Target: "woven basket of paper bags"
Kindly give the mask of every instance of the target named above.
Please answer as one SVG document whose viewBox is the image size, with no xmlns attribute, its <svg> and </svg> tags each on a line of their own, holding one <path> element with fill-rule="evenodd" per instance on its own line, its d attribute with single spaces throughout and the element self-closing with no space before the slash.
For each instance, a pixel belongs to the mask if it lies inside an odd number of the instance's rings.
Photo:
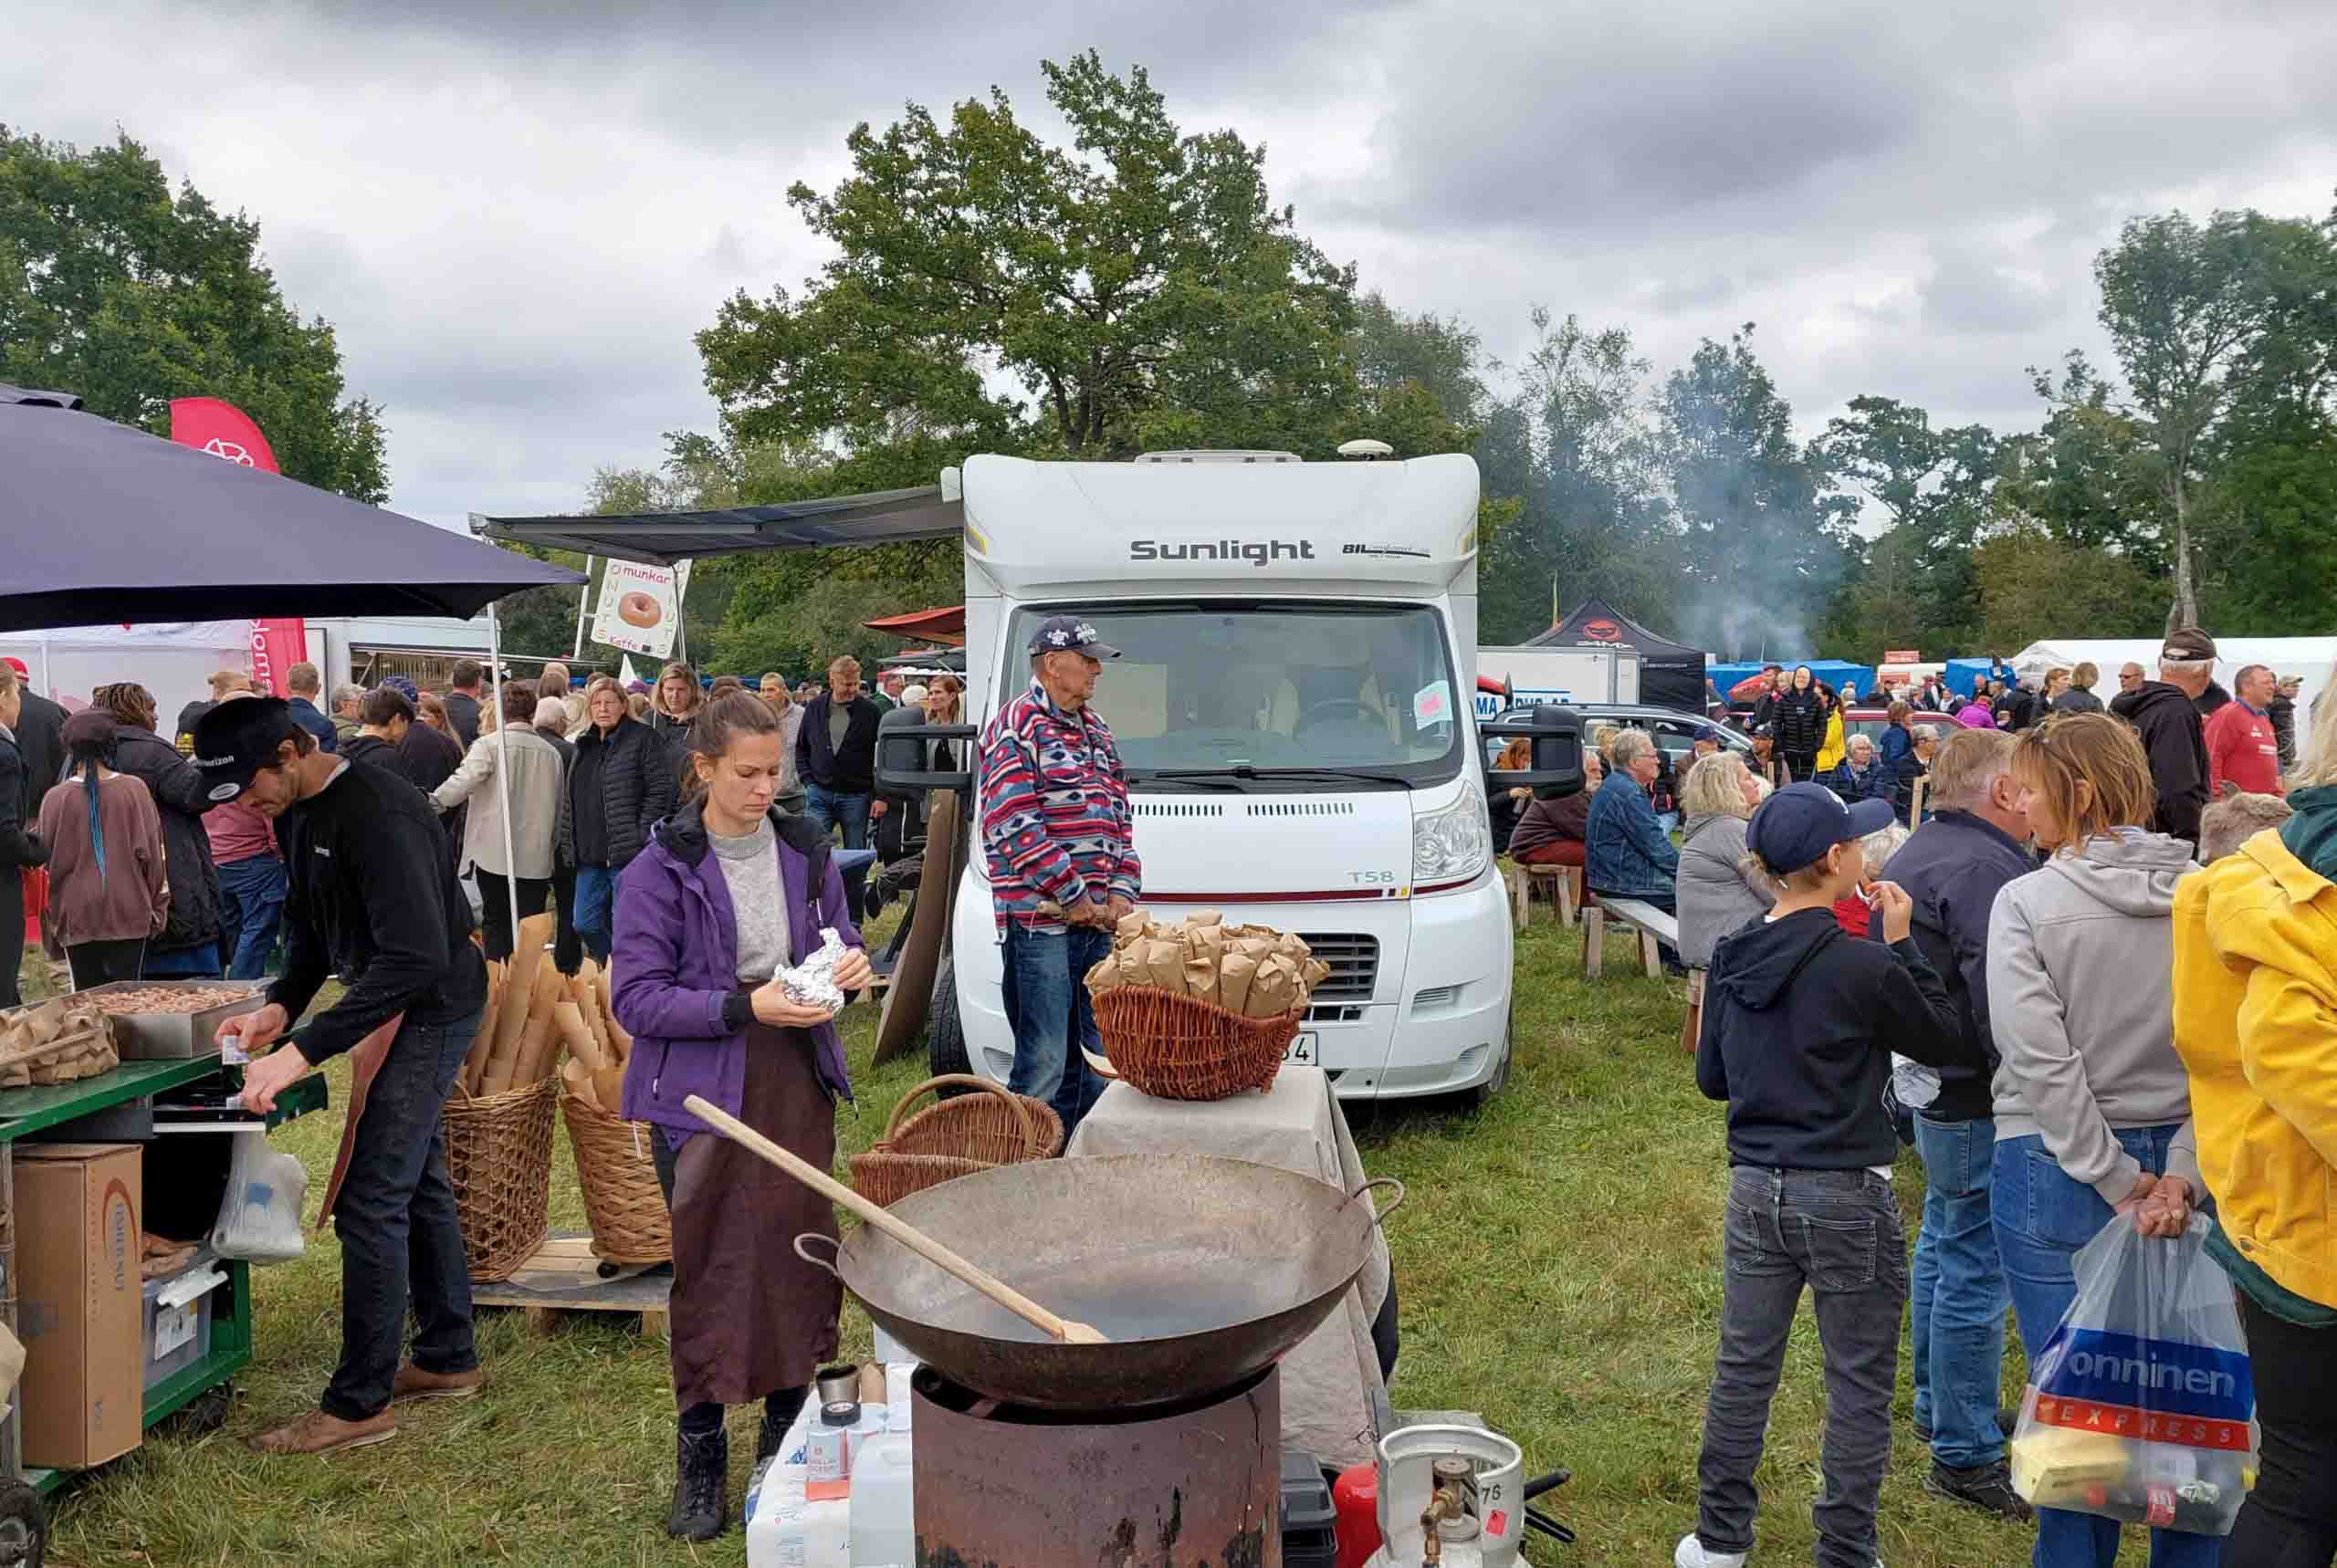
<svg viewBox="0 0 2337 1568">
<path fill-rule="evenodd" d="M 1224 924 L 1219 912 L 1203 910 L 1166 926 L 1137 911 L 1119 922 L 1112 952 L 1085 977 L 1113 1075 L 1157 1097 L 1204 1102 L 1271 1086 L 1305 1014 L 1313 989 L 1329 972 L 1301 938 L 1263 926 Z"/>
</svg>

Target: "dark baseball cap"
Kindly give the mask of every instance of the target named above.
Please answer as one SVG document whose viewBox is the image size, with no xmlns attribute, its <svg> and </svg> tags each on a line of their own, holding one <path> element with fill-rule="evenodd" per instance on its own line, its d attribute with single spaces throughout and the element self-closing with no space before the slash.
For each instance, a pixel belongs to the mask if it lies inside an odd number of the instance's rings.
<svg viewBox="0 0 2337 1568">
<path fill-rule="evenodd" d="M 2168 634 L 2161 652 L 2161 660 L 2168 662 L 2186 662 L 2213 661 L 2218 656 L 2216 643 L 2203 631 L 2195 627 L 2182 627 Z"/>
<path fill-rule="evenodd" d="M 256 697 L 219 704 L 200 716 L 192 732 L 194 765 L 202 777 L 205 798 L 215 803 L 234 800 L 248 788 L 258 771 L 278 762 L 281 742 L 302 733 L 285 699 Z"/>
<path fill-rule="evenodd" d="M 1717 727 L 1708 724 L 1698 727 L 1692 739 L 1696 743 L 1708 742 L 1718 744 L 1723 741 L 1723 734 Z"/>
<path fill-rule="evenodd" d="M 1890 825 L 1897 820 L 1892 803 L 1873 799 L 1848 804 L 1831 789 L 1813 782 L 1797 782 L 1780 789 L 1755 810 L 1747 826 L 1747 846 L 1775 875 L 1785 875 L 1813 864 L 1837 844 L 1856 841 Z"/>
<path fill-rule="evenodd" d="M 1084 619 L 1069 616 L 1054 616 L 1047 619 L 1038 627 L 1029 644 L 1029 653 L 1034 656 L 1049 653 L 1067 651 L 1081 653 L 1098 659 L 1120 657 L 1120 650 L 1102 642 L 1096 629 Z"/>
</svg>

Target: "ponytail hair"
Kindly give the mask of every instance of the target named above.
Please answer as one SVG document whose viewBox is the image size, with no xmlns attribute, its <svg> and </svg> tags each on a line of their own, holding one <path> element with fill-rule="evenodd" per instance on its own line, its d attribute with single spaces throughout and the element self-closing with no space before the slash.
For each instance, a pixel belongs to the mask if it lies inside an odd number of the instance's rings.
<svg viewBox="0 0 2337 1568">
<path fill-rule="evenodd" d="M 706 789 L 696 764 L 700 758 L 718 763 L 739 736 L 749 734 L 781 735 L 782 727 L 779 716 L 760 696 L 742 690 L 732 690 L 701 704 L 687 733 L 686 762 L 681 782 L 684 800 L 697 799 Z"/>
<path fill-rule="evenodd" d="M 78 774 L 85 792 L 88 827 L 94 859 L 102 889 L 106 881 L 107 859 L 102 834 L 100 786 L 101 763 L 114 751 L 119 726 L 114 716 L 104 707 L 95 706 L 72 716 L 62 728 L 67 752 L 68 776 Z"/>
</svg>

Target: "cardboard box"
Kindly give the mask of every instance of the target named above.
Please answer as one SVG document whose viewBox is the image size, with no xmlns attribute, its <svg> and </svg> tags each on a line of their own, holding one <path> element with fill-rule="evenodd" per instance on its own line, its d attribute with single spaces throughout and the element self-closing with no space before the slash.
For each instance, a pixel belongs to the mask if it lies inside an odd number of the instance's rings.
<svg viewBox="0 0 2337 1568">
<path fill-rule="evenodd" d="M 32 1467 L 82 1469 L 118 1457 L 140 1444 L 142 1429 L 141 1222 L 142 1216 L 142 1150 L 137 1145 L 18 1144 L 14 1154 L 19 1330 L 27 1354 L 21 1388 L 23 1463 Z"/>
</svg>

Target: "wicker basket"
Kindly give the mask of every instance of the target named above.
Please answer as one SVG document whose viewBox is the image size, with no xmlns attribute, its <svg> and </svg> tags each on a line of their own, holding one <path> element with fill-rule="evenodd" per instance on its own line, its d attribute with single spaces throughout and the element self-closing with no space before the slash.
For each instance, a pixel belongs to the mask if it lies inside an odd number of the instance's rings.
<svg viewBox="0 0 2337 1568">
<path fill-rule="evenodd" d="M 450 1100 L 441 1111 L 447 1161 L 472 1280 L 482 1282 L 507 1279 L 534 1254 L 549 1235 L 550 1164 L 559 1081 L 550 1078 L 496 1094 Z"/>
<path fill-rule="evenodd" d="M 1064 1142 L 1062 1121 L 1049 1105 L 1033 1098 L 1013 1094 L 971 1074 L 932 1078 L 904 1095 L 895 1107 L 884 1136 L 870 1149 L 850 1159 L 854 1186 L 871 1201 L 886 1207 L 917 1191 L 986 1169 L 1053 1157 Z M 903 1121 L 910 1106 L 922 1096 L 947 1087 L 980 1091 L 941 1100 Z"/>
<path fill-rule="evenodd" d="M 1137 986 L 1122 986 L 1094 997 L 1094 1012 L 1115 1075 L 1146 1093 L 1163 1098 L 1206 1102 L 1271 1086 L 1305 1011 L 1303 1006 L 1268 1019 L 1249 1018 L 1200 999 Z"/>
<path fill-rule="evenodd" d="M 663 1134 L 651 1124 L 627 1122 L 585 1103 L 573 1094 L 562 1092 L 560 1104 L 575 1163 L 579 1188 L 590 1228 L 592 1252 L 605 1261 L 626 1266 L 667 1263 L 672 1258 L 671 1221 L 648 1140 Z"/>
</svg>

